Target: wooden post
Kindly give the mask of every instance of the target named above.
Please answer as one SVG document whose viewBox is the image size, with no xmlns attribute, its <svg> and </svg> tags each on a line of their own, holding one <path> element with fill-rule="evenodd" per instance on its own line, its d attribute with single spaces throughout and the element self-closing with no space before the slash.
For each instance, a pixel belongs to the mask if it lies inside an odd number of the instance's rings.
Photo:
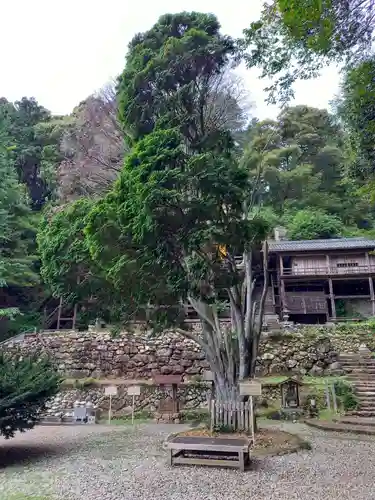
<svg viewBox="0 0 375 500">
<path fill-rule="evenodd" d="M 283 275 L 284 270 L 283 265 L 283 260 L 282 255 L 279 255 L 279 263 L 280 271 L 280 275 Z"/>
<path fill-rule="evenodd" d="M 332 318 L 335 319 L 336 319 L 336 310 L 334 298 L 333 287 L 332 280 L 330 277 L 328 281 L 329 283 L 329 287 L 331 306 L 332 314 Z"/>
<path fill-rule="evenodd" d="M 374 286 L 372 277 L 369 277 L 369 282 L 370 292 L 372 307 L 372 315 L 375 316 L 375 301 Z"/>
<path fill-rule="evenodd" d="M 326 400 L 327 408 L 330 412 L 331 410 L 331 406 L 330 395 L 329 386 L 327 380 L 325 380 L 325 390 Z"/>
<path fill-rule="evenodd" d="M 77 317 L 77 310 L 78 306 L 76 303 L 74 306 L 72 322 L 72 330 L 75 330 L 76 321 Z"/>
<path fill-rule="evenodd" d="M 334 412 L 337 413 L 338 411 L 337 404 L 337 400 L 336 396 L 335 387 L 334 383 L 333 383 L 330 385 L 332 394 L 333 408 Z"/>
<path fill-rule="evenodd" d="M 283 279 L 281 279 L 280 282 L 281 299 L 282 309 L 282 315 L 283 317 L 285 312 L 284 310 L 286 302 L 285 284 L 284 283 Z"/>
<path fill-rule="evenodd" d="M 273 308 L 275 308 L 276 304 L 275 294 L 274 285 L 273 276 L 271 272 L 271 288 L 272 302 Z M 274 310 L 272 311 L 275 312 Z"/>
<path fill-rule="evenodd" d="M 59 301 L 58 311 L 57 326 L 57 330 L 61 329 L 60 328 L 61 319 L 62 307 L 62 297 L 60 297 L 60 303 Z"/>
<path fill-rule="evenodd" d="M 329 275 L 330 273 L 330 258 L 328 254 L 326 254 L 326 262 L 328 273 Z"/>
</svg>

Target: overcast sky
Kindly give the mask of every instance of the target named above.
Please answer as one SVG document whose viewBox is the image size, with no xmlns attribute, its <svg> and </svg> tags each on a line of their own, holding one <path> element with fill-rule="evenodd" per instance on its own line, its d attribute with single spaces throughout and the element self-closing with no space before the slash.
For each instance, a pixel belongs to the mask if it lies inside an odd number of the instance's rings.
<svg viewBox="0 0 375 500">
<path fill-rule="evenodd" d="M 146 30 L 156 22 L 158 17 L 164 13 L 195 10 L 215 13 L 222 25 L 222 31 L 235 37 L 241 35 L 243 29 L 259 16 L 262 0 L 234 0 L 222 2 L 218 0 L 145 0 L 138 2 L 127 0 L 31 0 L 2 0 L 1 7 L 0 54 L 1 58 L 0 95 L 14 101 L 23 96 L 34 97 L 44 106 L 57 114 L 68 114 L 79 102 L 121 72 L 124 66 L 124 59 L 128 43 L 135 33 Z M 318 80 L 297 83 L 295 104 L 306 104 L 318 107 L 326 107 L 337 91 L 339 78 L 336 68 L 327 68 Z M 260 118 L 275 117 L 278 109 L 264 104 L 265 95 L 262 90 L 267 82 L 258 79 L 256 71 L 240 70 L 256 108 L 253 113 Z"/>
</svg>

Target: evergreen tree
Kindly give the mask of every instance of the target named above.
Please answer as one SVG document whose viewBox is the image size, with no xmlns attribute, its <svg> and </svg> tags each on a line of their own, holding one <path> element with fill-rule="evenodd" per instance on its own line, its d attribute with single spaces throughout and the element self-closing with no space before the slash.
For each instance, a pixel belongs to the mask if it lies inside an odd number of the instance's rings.
<svg viewBox="0 0 375 500">
<path fill-rule="evenodd" d="M 7 438 L 13 437 L 16 431 L 23 431 L 33 428 L 40 419 L 46 400 L 53 396 L 58 392 L 60 379 L 57 373 L 46 358 L 30 357 L 14 359 L 0 352 L 0 434 Z"/>
</svg>

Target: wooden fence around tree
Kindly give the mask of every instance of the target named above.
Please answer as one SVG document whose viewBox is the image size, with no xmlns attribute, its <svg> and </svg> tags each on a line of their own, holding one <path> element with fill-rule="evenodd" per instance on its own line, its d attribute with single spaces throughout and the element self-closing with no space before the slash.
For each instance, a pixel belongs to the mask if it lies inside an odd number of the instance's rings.
<svg viewBox="0 0 375 500">
<path fill-rule="evenodd" d="M 233 430 L 239 430 L 247 432 L 252 432 L 253 420 L 252 401 L 243 402 L 235 401 L 230 401 L 224 402 L 222 401 L 210 400 L 211 425 L 211 429 L 220 428 L 224 427 Z"/>
</svg>

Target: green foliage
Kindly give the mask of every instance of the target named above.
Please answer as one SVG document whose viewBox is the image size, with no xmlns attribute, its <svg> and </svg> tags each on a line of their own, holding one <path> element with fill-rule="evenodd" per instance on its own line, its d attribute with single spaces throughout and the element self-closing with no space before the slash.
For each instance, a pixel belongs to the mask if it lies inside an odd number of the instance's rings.
<svg viewBox="0 0 375 500">
<path fill-rule="evenodd" d="M 120 298 L 114 296 L 112 286 L 104 279 L 101 270 L 92 260 L 84 233 L 84 229 L 88 221 L 87 217 L 94 204 L 92 200 L 83 198 L 58 210 L 54 213 L 45 215 L 40 224 L 37 240 L 41 262 L 41 274 L 44 281 L 49 286 L 52 293 L 55 297 L 63 297 L 70 303 L 78 302 L 83 306 L 86 322 L 101 315 L 105 317 L 108 313 L 109 308 L 114 308 Z"/>
<path fill-rule="evenodd" d="M 375 128 L 374 124 L 375 110 L 375 57 L 370 57 L 354 67 L 348 69 L 345 73 L 341 88 L 340 96 L 336 104 L 338 114 L 350 134 L 351 145 L 353 152 L 353 157 L 350 166 L 350 173 L 360 181 L 359 186 L 362 186 L 362 192 L 366 195 L 373 201 L 374 195 L 374 186 L 373 181 L 375 169 L 374 168 L 375 152 L 374 148 L 375 138 Z"/>
<path fill-rule="evenodd" d="M 2 130 L 0 128 L 0 176 L 1 180 L 0 189 L 0 286 L 31 286 L 38 282 L 38 276 L 34 266 L 36 259 L 34 252 L 34 241 L 36 222 L 28 205 L 28 200 L 23 186 L 18 183 L 16 172 L 8 149 L 4 146 Z"/>
<path fill-rule="evenodd" d="M 49 186 L 41 176 L 40 168 L 42 159 L 43 141 L 41 137 L 36 132 L 36 128 L 40 123 L 49 121 L 51 117 L 50 112 L 43 107 L 39 105 L 35 99 L 23 97 L 21 100 L 14 103 L 7 102 L 4 98 L 0 103 L 0 129 L 6 126 L 9 141 L 13 148 L 13 153 L 14 163 L 18 176 L 19 181 L 26 185 L 29 196 L 34 210 L 39 210 L 43 205 L 50 194 Z"/>
<path fill-rule="evenodd" d="M 372 0 L 349 0 L 345 2 L 341 0 L 274 0 L 270 3 L 265 3 L 260 19 L 252 24 L 245 32 L 244 45 L 248 48 L 247 63 L 249 67 L 258 67 L 262 69 L 262 76 L 273 79 L 271 86 L 266 90 L 270 91 L 269 100 L 272 102 L 289 100 L 293 95 L 293 83 L 299 79 L 307 79 L 317 76 L 323 66 L 333 61 L 352 63 L 370 51 L 374 26 L 374 6 Z"/>
<path fill-rule="evenodd" d="M 353 392 L 353 387 L 350 385 L 342 381 L 335 381 L 334 386 L 335 390 L 338 401 L 341 407 L 346 411 L 352 410 L 358 408 L 358 401 L 355 396 Z"/>
<path fill-rule="evenodd" d="M 16 431 L 24 431 L 32 428 L 39 420 L 46 401 L 57 393 L 59 388 L 60 380 L 58 375 L 52 367 L 50 361 L 45 358 L 32 357 L 13 359 L 4 354 L 0 353 L 0 434 L 7 438 L 13 437 Z"/>
<path fill-rule="evenodd" d="M 213 303 L 217 300 L 219 290 L 225 290 L 234 278 L 221 265 L 219 255 L 210 252 L 215 243 L 225 245 L 233 254 L 238 254 L 251 241 L 259 244 L 267 230 L 259 216 L 249 220 L 244 220 L 242 207 L 250 188 L 246 171 L 237 166 L 231 154 L 208 150 L 198 155 L 189 156 L 184 152 L 178 132 L 171 130 L 152 132 L 138 143 L 127 159 L 121 176 L 113 191 L 92 210 L 86 232 L 90 246 L 92 256 L 121 292 L 122 300 L 132 308 L 137 304 L 151 303 L 173 305 L 189 296 Z M 157 318 L 159 323 L 177 321 L 172 307 Z"/>
<path fill-rule="evenodd" d="M 372 225 L 372 215 L 369 206 L 358 191 L 358 186 L 347 175 L 348 154 L 344 147 L 346 136 L 337 124 L 334 117 L 326 111 L 305 106 L 286 107 L 279 115 L 277 121 L 267 120 L 253 124 L 248 133 L 248 143 L 244 139 L 245 148 L 242 163 L 249 170 L 254 181 L 260 177 L 262 182 L 261 188 L 258 192 L 259 202 L 263 207 L 265 215 L 273 226 L 283 223 L 288 226 L 292 223 L 293 217 L 297 217 L 296 222 L 305 222 L 317 212 L 315 224 L 319 226 L 319 230 L 310 238 L 316 238 L 318 234 L 331 236 L 356 231 L 365 226 L 368 231 Z M 293 232 L 298 232 L 298 227 L 292 224 Z"/>
<path fill-rule="evenodd" d="M 62 151 L 61 144 L 64 134 L 74 126 L 74 118 L 70 116 L 63 116 L 61 117 L 53 117 L 47 121 L 41 121 L 34 126 L 35 140 L 40 146 L 40 159 L 39 174 L 42 182 L 46 187 L 46 198 L 51 199 L 55 199 L 58 186 L 58 167 L 66 157 Z"/>
<path fill-rule="evenodd" d="M 337 216 L 327 214 L 321 211 L 316 210 L 309 210 L 305 209 L 297 212 L 290 220 L 289 224 L 287 225 L 288 235 L 292 240 L 307 240 L 333 238 L 339 236 L 343 233 L 343 224 Z"/>
<path fill-rule="evenodd" d="M 231 38 L 220 34 L 220 24 L 214 15 L 195 12 L 184 12 L 176 14 L 167 14 L 159 18 L 158 22 L 147 32 L 136 35 L 130 43 L 124 71 L 119 80 L 119 108 L 120 118 L 125 129 L 130 132 L 135 141 L 154 131 L 155 127 L 169 128 L 178 127 L 181 133 L 188 138 L 191 143 L 198 144 L 207 131 L 205 127 L 207 122 L 201 118 L 205 115 L 213 83 L 218 75 L 227 66 L 235 52 L 235 45 Z"/>
</svg>

